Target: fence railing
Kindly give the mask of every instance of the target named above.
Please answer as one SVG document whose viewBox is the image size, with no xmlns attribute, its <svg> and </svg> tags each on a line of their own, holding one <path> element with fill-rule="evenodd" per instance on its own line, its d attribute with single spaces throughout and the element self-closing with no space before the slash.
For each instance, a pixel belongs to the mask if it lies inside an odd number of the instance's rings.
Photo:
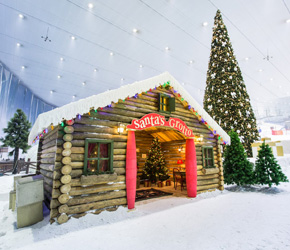
<svg viewBox="0 0 290 250">
<path fill-rule="evenodd" d="M 28 160 L 27 162 L 23 160 L 18 160 L 17 163 L 17 173 L 18 175 L 21 171 L 25 171 L 26 175 L 27 174 L 29 173 L 29 169 L 35 169 L 36 171 L 36 162 L 31 162 L 28 158 Z M 13 169 L 13 161 L 7 161 L 5 162 L 0 162 L 0 176 L 2 176 L 9 173 L 10 174 L 12 173 Z"/>
</svg>

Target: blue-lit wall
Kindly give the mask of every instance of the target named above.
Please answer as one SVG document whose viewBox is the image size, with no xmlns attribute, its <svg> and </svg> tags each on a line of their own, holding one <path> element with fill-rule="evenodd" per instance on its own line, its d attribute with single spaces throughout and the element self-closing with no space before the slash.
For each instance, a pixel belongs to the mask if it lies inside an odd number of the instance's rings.
<svg viewBox="0 0 290 250">
<path fill-rule="evenodd" d="M 20 79 L 16 76 L 0 61 L 0 137 L 4 137 L 3 128 L 7 127 L 7 123 L 13 116 L 16 110 L 19 108 L 23 110 L 32 124 L 33 125 L 39 114 L 53 109 L 56 107 L 49 104 L 40 99 L 32 93 L 32 91 L 21 83 Z"/>
</svg>

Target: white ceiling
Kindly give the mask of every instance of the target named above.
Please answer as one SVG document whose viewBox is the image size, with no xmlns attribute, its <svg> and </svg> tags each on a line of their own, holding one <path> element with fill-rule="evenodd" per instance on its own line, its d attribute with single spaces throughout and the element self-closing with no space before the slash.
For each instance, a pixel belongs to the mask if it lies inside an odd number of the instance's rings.
<svg viewBox="0 0 290 250">
<path fill-rule="evenodd" d="M 217 8 L 221 10 L 223 17 L 253 105 L 262 105 L 274 99 L 290 95 L 290 22 L 286 22 L 290 17 L 290 0 L 122 0 L 45 0 L 0 0 L 0 59 L 13 72 L 37 95 L 49 103 L 59 106 L 95 94 L 120 87 L 121 85 L 148 78 L 167 71 L 177 79 L 200 104 L 202 104 L 209 58 L 213 23 Z M 52 42 L 46 41 L 40 36 L 46 36 L 49 27 L 48 37 Z M 89 2 L 93 4 L 93 9 L 88 7 Z M 133 28 L 138 29 L 137 33 L 133 32 Z M 24 15 L 23 20 L 18 14 Z M 205 21 L 208 26 L 202 26 Z M 75 41 L 70 37 L 75 36 Z"/>
</svg>

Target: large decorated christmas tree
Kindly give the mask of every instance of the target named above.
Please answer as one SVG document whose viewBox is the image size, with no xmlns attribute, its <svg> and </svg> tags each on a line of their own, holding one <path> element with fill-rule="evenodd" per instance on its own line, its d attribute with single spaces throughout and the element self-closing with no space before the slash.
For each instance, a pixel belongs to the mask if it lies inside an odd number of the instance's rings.
<svg viewBox="0 0 290 250">
<path fill-rule="evenodd" d="M 164 181 L 168 179 L 169 178 L 168 171 L 169 171 L 165 164 L 165 159 L 163 154 L 161 150 L 161 146 L 159 141 L 157 137 L 155 138 L 154 138 L 145 163 L 142 178 L 147 179 L 153 183 L 157 183 L 157 180 Z"/>
<path fill-rule="evenodd" d="M 237 186 L 255 184 L 253 172 L 253 168 L 252 164 L 248 161 L 246 153 L 241 143 L 237 133 L 233 131 L 230 131 L 229 134 L 231 138 L 231 145 L 227 145 L 225 149 L 224 156 L 223 166 L 224 170 L 224 182 L 227 184 L 237 184 Z"/>
<path fill-rule="evenodd" d="M 285 175 L 283 173 L 280 166 L 275 158 L 269 145 L 265 144 L 265 141 L 260 147 L 255 165 L 255 175 L 256 183 L 264 185 L 265 184 L 269 186 L 271 188 L 272 184 L 279 185 L 280 182 L 287 182 L 289 181 Z"/>
<path fill-rule="evenodd" d="M 259 136 L 256 123 L 256 119 L 251 106 L 250 99 L 245 86 L 241 71 L 236 60 L 226 27 L 223 21 L 220 11 L 218 10 L 215 17 L 209 65 L 207 75 L 206 86 L 204 98 L 204 108 L 223 129 L 227 132 L 233 130 L 237 132 L 249 157 L 252 155 L 251 145 Z"/>
<path fill-rule="evenodd" d="M 16 113 L 14 115 L 8 123 L 8 127 L 3 129 L 4 133 L 6 134 L 4 138 L 0 138 L 0 140 L 3 144 L 2 146 L 10 147 L 14 149 L 8 154 L 11 155 L 15 154 L 14 155 L 13 172 L 11 173 L 16 174 L 17 170 L 17 162 L 19 155 L 19 150 L 22 149 L 23 153 L 27 153 L 26 152 L 30 147 L 28 144 L 29 129 L 31 128 L 31 125 L 27 118 L 25 114 L 21 109 L 17 109 Z"/>
</svg>

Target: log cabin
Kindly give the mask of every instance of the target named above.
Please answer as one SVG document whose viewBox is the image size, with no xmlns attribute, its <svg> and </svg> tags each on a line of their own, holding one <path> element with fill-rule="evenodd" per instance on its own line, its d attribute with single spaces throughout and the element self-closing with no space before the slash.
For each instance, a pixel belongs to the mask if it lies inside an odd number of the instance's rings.
<svg viewBox="0 0 290 250">
<path fill-rule="evenodd" d="M 230 138 L 226 133 L 204 110 L 173 76 L 166 72 L 158 76 L 131 84 L 74 102 L 39 115 L 29 135 L 29 142 L 38 143 L 37 172 L 44 176 L 44 184 L 45 202 L 49 209 L 51 222 L 56 221 L 60 224 L 66 222 L 71 216 L 80 217 L 89 212 L 97 214 L 105 210 L 115 210 L 120 206 L 127 206 L 129 210 L 135 207 L 136 184 L 137 174 L 141 172 L 145 162 L 146 155 L 154 138 L 159 137 L 171 178 L 173 169 L 178 166 L 186 170 L 187 197 L 195 197 L 199 193 L 217 189 L 224 190 L 224 183 L 222 161 L 222 144 L 230 144 Z"/>
</svg>

